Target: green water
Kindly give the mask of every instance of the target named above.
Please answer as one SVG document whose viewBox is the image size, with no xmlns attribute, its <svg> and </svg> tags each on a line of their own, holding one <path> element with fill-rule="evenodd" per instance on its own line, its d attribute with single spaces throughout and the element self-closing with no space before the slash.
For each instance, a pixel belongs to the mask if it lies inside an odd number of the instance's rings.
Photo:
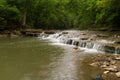
<svg viewBox="0 0 120 80">
<path fill-rule="evenodd" d="M 89 55 L 84 52 L 74 50 L 72 46 L 62 45 L 51 44 L 51 42 L 46 40 L 41 40 L 37 38 L 3 38 L 1 39 L 0 40 L 0 80 L 92 80 L 92 77 L 100 72 L 97 71 L 99 70 L 90 69 L 92 68 L 87 65 L 85 65 L 85 66 L 81 63 L 84 58 Z M 91 70 L 93 71 L 92 72 L 91 74 Z M 86 63 L 87 62 L 83 63 L 86 64 Z"/>
<path fill-rule="evenodd" d="M 5 39 L 0 39 L 0 80 L 38 80 L 39 77 L 39 80 L 44 80 L 48 75 L 49 77 L 49 72 L 52 67 L 50 66 L 49 66 L 53 60 L 55 60 L 54 56 L 55 57 L 57 57 L 61 55 L 59 54 L 63 52 L 62 51 L 59 47 L 54 46 L 50 46 L 48 42 L 49 41 L 38 40 L 40 39 L 34 38 L 18 38 L 10 39 L 3 38 Z"/>
</svg>

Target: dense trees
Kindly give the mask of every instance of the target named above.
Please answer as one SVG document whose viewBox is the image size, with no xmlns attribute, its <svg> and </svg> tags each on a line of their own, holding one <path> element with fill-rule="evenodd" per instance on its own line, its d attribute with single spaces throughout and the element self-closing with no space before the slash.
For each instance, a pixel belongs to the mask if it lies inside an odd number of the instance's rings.
<svg viewBox="0 0 120 80">
<path fill-rule="evenodd" d="M 4 6 L 6 5 L 0 5 L 0 28 L 4 28 L 3 27 L 9 30 L 16 29 L 19 24 L 19 19 L 20 13 L 18 9 L 14 6 L 10 7 L 8 5 Z"/>
<path fill-rule="evenodd" d="M 0 27 L 3 27 L 9 29 L 19 29 L 32 28 L 51 29 L 68 29 L 72 28 L 83 29 L 94 27 L 97 28 L 101 28 L 103 27 L 108 28 L 106 27 L 115 28 L 119 28 L 120 22 L 120 0 L 0 0 Z"/>
</svg>

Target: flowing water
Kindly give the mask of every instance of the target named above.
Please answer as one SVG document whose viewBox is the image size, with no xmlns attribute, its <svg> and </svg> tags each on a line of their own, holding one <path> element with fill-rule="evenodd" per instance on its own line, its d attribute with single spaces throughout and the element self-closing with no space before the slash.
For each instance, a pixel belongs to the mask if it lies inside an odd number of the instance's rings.
<svg viewBox="0 0 120 80">
<path fill-rule="evenodd" d="M 75 50 L 74 51 L 73 46 L 63 45 L 52 44 L 50 41 L 46 40 L 41 40 L 38 38 L 4 38 L 0 39 L 0 80 L 92 80 L 92 79 L 95 75 L 100 73 L 98 69 L 93 69 L 90 67 L 88 67 L 87 62 L 83 64 L 86 66 L 82 66 L 82 60 L 86 57 L 93 55 L 94 54 L 89 54 L 86 52 L 81 51 L 83 50 Z"/>
</svg>

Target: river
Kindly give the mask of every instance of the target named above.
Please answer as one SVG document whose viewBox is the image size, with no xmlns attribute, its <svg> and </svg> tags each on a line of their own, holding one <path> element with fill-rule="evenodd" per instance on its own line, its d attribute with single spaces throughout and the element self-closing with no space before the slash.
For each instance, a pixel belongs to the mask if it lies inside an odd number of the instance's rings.
<svg viewBox="0 0 120 80">
<path fill-rule="evenodd" d="M 54 44 L 51 42 L 47 40 L 41 40 L 38 38 L 31 38 L 27 37 L 29 38 L 4 38 L 0 39 L 0 80 L 91 80 L 95 75 L 99 74 L 99 70 L 97 69 L 92 69 L 90 66 L 88 69 L 88 65 L 84 66 L 81 65 L 83 65 L 82 60 L 86 57 L 93 55 L 95 54 L 88 54 L 86 51 L 86 53 L 81 50 L 75 50 L 74 51 L 73 46 L 66 45 L 62 45 Z M 83 64 L 87 64 L 87 61 L 86 63 Z"/>
</svg>

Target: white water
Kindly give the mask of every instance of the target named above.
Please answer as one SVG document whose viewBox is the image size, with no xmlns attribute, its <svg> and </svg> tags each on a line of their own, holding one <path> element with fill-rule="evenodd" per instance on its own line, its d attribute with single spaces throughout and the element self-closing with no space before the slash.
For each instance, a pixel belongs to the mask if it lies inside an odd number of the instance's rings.
<svg viewBox="0 0 120 80">
<path fill-rule="evenodd" d="M 108 44 L 106 43 L 114 43 L 116 41 L 104 40 L 98 40 L 95 42 L 100 42 Z"/>
<path fill-rule="evenodd" d="M 66 31 L 60 32 L 47 36 L 49 37 L 44 37 L 43 35 L 42 39 L 46 39 L 51 41 L 52 43 L 52 45 L 62 45 L 67 46 L 69 45 L 65 43 L 68 42 L 66 41 L 70 39 L 75 40 L 79 40 L 80 38 L 80 34 L 81 34 L 85 33 L 83 31 L 69 30 L 71 31 Z M 95 43 L 92 49 L 88 49 L 87 46 L 85 48 L 81 47 L 79 47 L 81 50 L 87 53 L 98 53 L 98 50 L 97 50 L 100 45 L 95 45 Z M 74 41 L 71 43 L 73 44 L 68 46 L 72 46 L 72 48 L 76 46 L 73 45 Z M 68 34 L 63 34 L 64 32 L 68 32 Z M 90 36 L 93 37 L 93 36 L 94 35 Z"/>
<path fill-rule="evenodd" d="M 115 42 L 116 41 L 107 40 L 103 39 L 91 41 L 91 39 L 95 37 L 96 35 L 94 34 L 90 35 L 92 34 L 87 34 L 87 32 L 86 31 L 82 31 L 70 30 L 71 31 L 67 30 L 69 31 L 64 31 L 58 32 L 54 34 L 50 35 L 47 37 L 43 36 L 42 39 L 47 39 L 51 41 L 51 43 L 52 41 L 54 45 L 62 45 L 66 46 L 66 43 L 68 45 L 72 45 L 74 47 L 75 46 L 77 46 L 81 49 L 85 49 L 83 50 L 87 53 L 95 53 L 104 52 L 105 48 L 103 47 L 108 44 L 114 44 Z M 118 53 L 118 50 L 116 49 L 115 53 Z M 77 43 L 74 42 L 78 41 L 79 42 L 78 46 Z M 70 41 L 71 40 L 73 41 Z"/>
</svg>

